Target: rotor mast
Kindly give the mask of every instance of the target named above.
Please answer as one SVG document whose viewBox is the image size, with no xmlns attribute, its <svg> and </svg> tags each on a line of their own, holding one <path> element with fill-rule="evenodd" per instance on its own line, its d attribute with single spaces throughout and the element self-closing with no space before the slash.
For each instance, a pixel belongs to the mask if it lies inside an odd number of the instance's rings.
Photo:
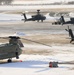
<svg viewBox="0 0 74 75">
<path fill-rule="evenodd" d="M 19 37 L 13 36 L 9 36 L 9 43 L 12 44 L 17 44 L 18 43 L 18 39 L 21 39 Z"/>
</svg>

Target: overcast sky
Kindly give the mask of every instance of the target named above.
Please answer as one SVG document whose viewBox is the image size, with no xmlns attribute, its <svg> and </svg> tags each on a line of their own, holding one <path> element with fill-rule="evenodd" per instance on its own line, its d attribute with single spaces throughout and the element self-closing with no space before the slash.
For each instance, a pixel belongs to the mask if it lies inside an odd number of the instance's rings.
<svg viewBox="0 0 74 75">
<path fill-rule="evenodd" d="M 29 0 L 32 1 L 45 1 L 56 2 L 61 2 L 62 1 L 63 2 L 74 1 L 74 0 Z M 12 0 L 15 1 L 30 1 L 28 0 Z"/>
<path fill-rule="evenodd" d="M 50 0 L 48 1 L 55 2 L 63 2 L 74 1 L 74 0 Z"/>
</svg>

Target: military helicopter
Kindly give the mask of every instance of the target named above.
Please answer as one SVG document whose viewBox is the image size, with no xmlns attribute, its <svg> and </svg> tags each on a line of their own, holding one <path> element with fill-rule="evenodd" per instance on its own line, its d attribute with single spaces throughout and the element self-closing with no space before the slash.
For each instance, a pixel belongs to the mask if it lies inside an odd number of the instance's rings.
<svg viewBox="0 0 74 75">
<path fill-rule="evenodd" d="M 9 43 L 3 44 L 0 45 L 0 59 L 7 59 L 8 57 L 8 62 L 12 62 L 12 58 L 15 57 L 17 58 L 15 59 L 19 59 L 19 56 L 22 52 L 21 47 L 23 47 L 23 45 L 21 41 L 19 40 L 20 38 L 16 36 L 11 36 L 7 37 L 0 37 L 3 39 L 9 39 Z"/>
<path fill-rule="evenodd" d="M 72 18 L 71 16 L 70 21 L 65 21 L 64 16 L 61 16 L 60 21 L 62 25 L 67 24 L 74 24 L 74 18 Z"/>
<path fill-rule="evenodd" d="M 28 39 L 24 38 L 21 38 L 17 36 L 10 36 L 8 37 L 0 37 L 0 39 L 9 39 L 9 43 L 3 44 L 0 45 L 0 60 L 4 59 L 8 59 L 7 62 L 12 62 L 12 58 L 15 57 L 17 58 L 15 59 L 19 59 L 19 55 L 22 54 L 22 50 L 21 47 L 25 47 L 24 46 L 21 41 L 20 39 L 26 40 L 32 42 L 44 45 L 49 47 L 50 46 L 39 42 Z"/>
<path fill-rule="evenodd" d="M 70 44 L 73 40 L 74 42 L 74 37 L 72 29 L 71 28 L 70 30 L 68 25 L 68 29 L 64 29 L 69 32 L 69 35 L 71 38 Z"/>
<path fill-rule="evenodd" d="M 57 25 L 57 24 L 61 25 L 68 24 L 73 24 L 74 26 L 74 18 L 71 17 L 69 21 L 65 21 L 64 16 L 61 16 L 58 21 L 53 23 L 53 24 Z"/>
<path fill-rule="evenodd" d="M 25 13 L 23 13 L 24 19 L 21 20 L 28 21 L 35 21 L 39 22 L 41 20 L 42 23 L 44 19 L 45 21 L 46 17 L 44 15 L 40 14 L 40 10 L 37 10 L 37 14 L 36 15 L 32 15 L 30 19 L 29 17 L 28 20 Z"/>
<path fill-rule="evenodd" d="M 72 16 L 69 21 L 65 21 L 64 16 L 61 16 L 60 19 L 59 24 L 63 25 L 66 24 L 73 24 L 74 26 L 74 18 Z"/>
</svg>

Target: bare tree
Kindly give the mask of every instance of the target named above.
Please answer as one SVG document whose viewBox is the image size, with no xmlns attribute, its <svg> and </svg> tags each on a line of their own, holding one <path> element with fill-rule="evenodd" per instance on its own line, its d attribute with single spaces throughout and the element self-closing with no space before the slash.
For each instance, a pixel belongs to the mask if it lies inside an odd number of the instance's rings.
<svg viewBox="0 0 74 75">
<path fill-rule="evenodd" d="M 69 4 L 74 4 L 74 1 L 70 1 L 70 2 L 67 3 Z"/>
<path fill-rule="evenodd" d="M 0 5 L 5 5 L 12 4 L 10 3 L 14 0 L 0 0 Z"/>
</svg>

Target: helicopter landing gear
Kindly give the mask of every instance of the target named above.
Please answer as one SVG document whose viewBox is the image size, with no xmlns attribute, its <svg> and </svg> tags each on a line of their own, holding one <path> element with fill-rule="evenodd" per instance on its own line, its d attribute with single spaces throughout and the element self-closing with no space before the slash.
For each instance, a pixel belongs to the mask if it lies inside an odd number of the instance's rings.
<svg viewBox="0 0 74 75">
<path fill-rule="evenodd" d="M 9 63 L 13 62 L 12 61 L 10 58 L 6 61 Z"/>
<path fill-rule="evenodd" d="M 19 55 L 18 52 L 15 52 L 16 56 L 16 59 L 19 59 Z"/>
<path fill-rule="evenodd" d="M 39 20 L 36 21 L 39 22 Z"/>
<path fill-rule="evenodd" d="M 43 20 L 40 21 L 43 22 Z"/>
</svg>

